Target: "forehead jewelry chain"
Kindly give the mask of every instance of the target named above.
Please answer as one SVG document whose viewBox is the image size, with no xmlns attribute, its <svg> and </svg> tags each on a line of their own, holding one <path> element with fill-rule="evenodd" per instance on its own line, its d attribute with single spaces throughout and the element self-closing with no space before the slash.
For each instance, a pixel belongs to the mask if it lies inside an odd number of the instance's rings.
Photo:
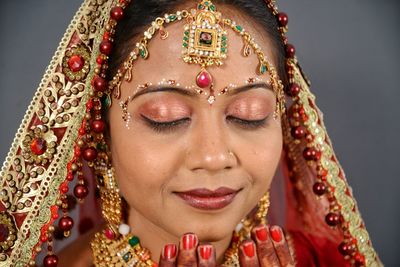
<svg viewBox="0 0 400 267">
<path fill-rule="evenodd" d="M 202 67 L 196 78 L 196 83 L 199 88 L 210 88 L 210 92 L 212 89 L 213 77 L 206 69 L 206 67 L 214 65 L 219 66 L 223 64 L 221 61 L 227 57 L 227 33 L 221 26 L 221 13 L 216 11 L 215 5 L 210 1 L 205 0 L 200 2 L 197 6 L 197 9 L 192 9 L 191 14 L 187 19 L 188 23 L 184 27 L 184 34 L 182 48 L 183 60 L 187 63 L 199 64 Z"/>
</svg>

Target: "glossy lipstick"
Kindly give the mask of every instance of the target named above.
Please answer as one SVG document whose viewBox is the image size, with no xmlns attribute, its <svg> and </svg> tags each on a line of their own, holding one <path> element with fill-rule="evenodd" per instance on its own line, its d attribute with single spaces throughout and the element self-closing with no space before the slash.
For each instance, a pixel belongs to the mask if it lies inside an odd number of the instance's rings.
<svg viewBox="0 0 400 267">
<path fill-rule="evenodd" d="M 208 189 L 203 188 L 195 189 L 189 191 L 179 192 L 173 192 L 191 206 L 198 209 L 207 210 L 216 210 L 224 208 L 232 202 L 237 194 L 241 190 L 236 190 L 229 188 L 225 187 L 221 187 L 213 191 Z"/>
</svg>

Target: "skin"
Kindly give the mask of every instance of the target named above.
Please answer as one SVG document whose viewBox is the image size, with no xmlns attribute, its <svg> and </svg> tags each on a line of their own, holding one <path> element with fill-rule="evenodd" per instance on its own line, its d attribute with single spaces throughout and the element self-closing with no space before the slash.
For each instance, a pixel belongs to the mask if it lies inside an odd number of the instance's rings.
<svg viewBox="0 0 400 267">
<path fill-rule="evenodd" d="M 203 95 L 187 96 L 169 91 L 146 93 L 136 97 L 127 105 L 131 120 L 127 123 L 122 119 L 123 111 L 115 98 L 109 113 L 112 158 L 121 194 L 129 205 L 128 223 L 132 232 L 138 234 L 142 245 L 150 250 L 154 261 L 160 260 L 160 266 L 213 266 L 222 262 L 224 253 L 228 247 L 235 227 L 257 204 L 259 200 L 268 189 L 279 162 L 282 149 L 282 134 L 280 118 L 273 119 L 276 103 L 275 93 L 270 89 L 258 87 L 236 94 L 225 94 L 218 97 L 211 107 Z M 195 85 L 195 78 L 200 70 L 199 66 L 186 64 L 181 58 L 183 23 L 176 23 L 168 26 L 169 37 L 164 41 L 156 36 L 149 42 L 150 57 L 146 60 L 137 60 L 134 65 L 132 82 L 122 82 L 121 101 L 136 95 L 138 85 L 151 82 L 155 86 L 162 78 L 175 80 L 184 89 Z M 242 38 L 228 29 L 229 54 L 223 66 L 207 68 L 214 78 L 214 88 L 217 93 L 230 84 L 241 86 L 251 77 L 258 77 L 263 82 L 268 82 L 268 75 L 259 76 L 255 73 L 259 62 L 255 55 L 246 58 L 241 55 L 243 45 Z M 270 239 L 260 243 L 253 233 L 253 242 L 257 245 L 255 257 L 250 258 L 245 256 L 242 245 L 239 251 L 241 266 L 288 266 L 292 263 L 284 237 L 278 245 Z M 200 188 L 214 190 L 220 187 L 227 187 L 240 191 L 230 205 L 218 210 L 200 210 L 189 205 L 174 193 Z M 274 59 L 274 52 L 268 38 L 261 38 L 249 20 L 237 17 L 228 9 L 220 8 L 221 13 L 240 22 L 245 29 L 249 29 L 256 41 L 262 47 L 267 58 Z M 142 116 L 154 121 L 167 122 L 186 119 L 184 123 L 165 131 L 154 131 Z M 195 232 L 196 245 L 187 251 L 182 246 L 183 234 Z M 163 249 L 165 244 L 176 244 L 177 254 L 171 259 L 164 259 Z M 261 127 L 248 127 L 231 117 L 246 120 L 266 120 Z M 213 252 L 208 261 L 201 258 L 200 251 L 204 245 Z M 260 225 L 265 228 L 269 236 L 269 227 Z"/>
</svg>

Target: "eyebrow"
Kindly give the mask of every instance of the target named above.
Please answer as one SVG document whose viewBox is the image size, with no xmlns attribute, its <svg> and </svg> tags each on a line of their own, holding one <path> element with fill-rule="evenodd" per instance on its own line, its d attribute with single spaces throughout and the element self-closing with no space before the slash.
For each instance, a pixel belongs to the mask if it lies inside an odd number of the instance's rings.
<svg viewBox="0 0 400 267">
<path fill-rule="evenodd" d="M 168 85 L 152 85 L 148 87 L 141 90 L 135 94 L 130 98 L 131 101 L 136 98 L 142 95 L 150 93 L 161 92 L 171 92 L 180 94 L 185 96 L 194 97 L 199 96 L 201 95 L 191 89 L 188 89 L 176 86 Z M 236 87 L 227 91 L 226 95 L 232 96 L 243 92 L 251 90 L 251 89 L 262 88 L 269 90 L 274 91 L 270 84 L 263 82 L 259 82 L 257 83 L 252 83 L 241 86 Z"/>
</svg>

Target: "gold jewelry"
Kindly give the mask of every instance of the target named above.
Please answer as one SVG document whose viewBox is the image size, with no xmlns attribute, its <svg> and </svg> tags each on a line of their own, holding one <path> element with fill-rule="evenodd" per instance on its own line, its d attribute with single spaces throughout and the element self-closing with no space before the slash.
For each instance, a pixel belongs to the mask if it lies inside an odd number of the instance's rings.
<svg viewBox="0 0 400 267">
<path fill-rule="evenodd" d="M 110 83 L 108 95 L 112 92 L 116 99 L 120 99 L 121 94 L 120 87 L 123 80 L 130 82 L 132 78 L 132 70 L 134 61 L 141 58 L 146 60 L 150 55 L 147 47 L 148 43 L 156 34 L 159 30 L 161 39 L 166 39 L 168 35 L 164 27 L 167 24 L 183 20 L 187 21 L 184 28 L 182 47 L 182 57 L 184 61 L 190 64 L 199 64 L 202 68 L 196 78 L 197 92 L 204 92 L 200 89 L 209 88 L 209 92 L 207 100 L 211 105 L 215 100 L 213 78 L 206 68 L 213 65 L 219 66 L 223 64 L 223 60 L 227 58 L 228 46 L 228 35 L 225 26 L 230 28 L 242 37 L 244 44 L 242 56 L 249 57 L 252 50 L 258 58 L 259 64 L 256 71 L 258 75 L 269 74 L 270 82 L 276 94 L 276 101 L 277 103 L 274 118 L 276 118 L 285 112 L 285 101 L 282 82 L 279 78 L 277 72 L 250 34 L 234 21 L 230 19 L 222 18 L 221 13 L 216 11 L 215 5 L 209 0 L 202 0 L 197 6 L 197 8 L 190 11 L 182 10 L 175 13 L 167 14 L 163 17 L 156 18 L 145 32 L 141 40 L 136 44 L 134 49 L 115 75 Z"/>
<path fill-rule="evenodd" d="M 99 182 L 100 192 L 102 207 L 102 213 L 104 218 L 115 233 L 117 228 L 121 223 L 122 218 L 122 214 L 121 207 L 122 203 L 117 183 L 115 177 L 115 170 L 112 166 L 112 168 L 107 169 L 103 176 L 103 180 Z"/>
<path fill-rule="evenodd" d="M 99 180 L 98 184 L 100 188 L 100 193 L 102 205 L 102 213 L 108 225 L 104 231 L 96 233 L 95 237 L 91 244 L 93 259 L 95 266 L 154 266 L 154 264 L 151 260 L 151 255 L 149 250 L 141 246 L 139 238 L 130 233 L 130 227 L 126 224 L 122 224 L 122 200 L 119 194 L 118 186 L 115 177 L 115 169 L 112 167 L 105 170 L 103 177 Z"/>
<path fill-rule="evenodd" d="M 258 224 L 267 224 L 267 218 L 266 218 L 270 204 L 270 195 L 268 190 L 260 200 L 258 204 L 258 209 L 256 215 L 256 219 Z"/>
</svg>

